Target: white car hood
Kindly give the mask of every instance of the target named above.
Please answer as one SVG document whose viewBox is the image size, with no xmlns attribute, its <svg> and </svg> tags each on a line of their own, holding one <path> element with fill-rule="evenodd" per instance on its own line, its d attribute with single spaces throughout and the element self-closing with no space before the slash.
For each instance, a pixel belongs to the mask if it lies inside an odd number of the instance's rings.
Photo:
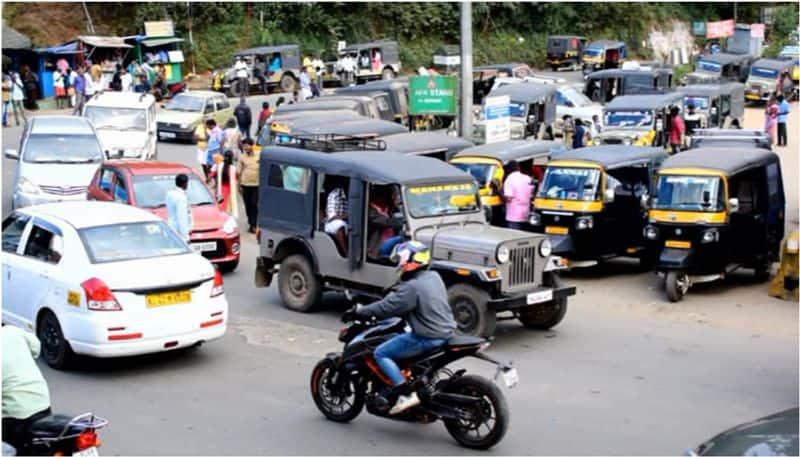
<svg viewBox="0 0 800 457">
<path fill-rule="evenodd" d="M 112 129 L 97 129 L 97 133 L 104 150 L 114 152 L 121 149 L 123 150 L 138 149 L 146 146 L 148 138 L 147 132 L 143 130 L 133 131 L 124 131 Z"/>
<path fill-rule="evenodd" d="M 89 163 L 63 164 L 53 163 L 38 163 L 22 162 L 20 170 L 20 176 L 31 180 L 35 185 L 54 186 L 79 186 L 88 187 L 101 162 Z"/>
<path fill-rule="evenodd" d="M 198 254 L 190 253 L 186 254 L 124 261 L 93 264 L 94 275 L 105 282 L 111 290 L 150 289 L 197 282 L 203 280 L 213 279 L 214 270 L 210 262 Z"/>
<path fill-rule="evenodd" d="M 156 118 L 157 122 L 179 124 L 191 124 L 203 118 L 202 114 L 198 112 L 192 112 L 168 110 L 165 110 L 157 113 Z"/>
</svg>

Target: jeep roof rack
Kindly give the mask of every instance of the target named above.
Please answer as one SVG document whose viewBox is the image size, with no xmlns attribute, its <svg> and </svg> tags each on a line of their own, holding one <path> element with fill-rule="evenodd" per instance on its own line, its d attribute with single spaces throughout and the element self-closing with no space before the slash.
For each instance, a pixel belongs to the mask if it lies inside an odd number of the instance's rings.
<svg viewBox="0 0 800 457">
<path fill-rule="evenodd" d="M 382 140 L 355 136 L 351 136 L 333 133 L 317 134 L 283 134 L 277 133 L 274 145 L 279 146 L 291 147 L 321 152 L 336 152 L 360 150 L 369 151 L 382 151 L 386 150 L 386 143 Z"/>
</svg>

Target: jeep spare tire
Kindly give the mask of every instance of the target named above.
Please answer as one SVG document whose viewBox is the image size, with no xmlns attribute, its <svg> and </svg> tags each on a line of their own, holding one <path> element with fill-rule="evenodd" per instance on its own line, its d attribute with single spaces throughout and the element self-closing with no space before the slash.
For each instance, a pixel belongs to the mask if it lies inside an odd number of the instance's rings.
<svg viewBox="0 0 800 457">
<path fill-rule="evenodd" d="M 320 301 L 322 294 L 322 287 L 320 279 L 313 271 L 311 264 L 306 256 L 299 253 L 288 257 L 281 262 L 278 274 L 278 286 L 280 296 L 285 307 L 294 311 L 303 312 L 308 312 Z"/>
<path fill-rule="evenodd" d="M 496 327 L 496 313 L 488 307 L 489 295 L 486 291 L 468 284 L 460 283 L 448 287 L 448 299 L 453 312 L 459 334 L 480 337 L 488 337 L 493 335 Z"/>
</svg>

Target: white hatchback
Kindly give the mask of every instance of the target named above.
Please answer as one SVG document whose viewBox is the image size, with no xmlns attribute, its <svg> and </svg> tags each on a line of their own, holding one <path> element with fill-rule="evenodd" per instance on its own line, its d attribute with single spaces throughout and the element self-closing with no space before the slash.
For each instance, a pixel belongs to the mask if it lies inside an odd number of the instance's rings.
<svg viewBox="0 0 800 457">
<path fill-rule="evenodd" d="M 222 337 L 226 329 L 229 308 L 224 293 L 222 276 L 207 259 L 196 253 L 160 218 L 139 208 L 107 202 L 84 201 L 55 203 L 15 210 L 2 225 L 3 302 L 2 321 L 35 332 L 42 343 L 42 357 L 53 368 L 64 368 L 72 362 L 75 354 L 103 357 L 125 356 L 164 351 L 190 346 Z"/>
</svg>

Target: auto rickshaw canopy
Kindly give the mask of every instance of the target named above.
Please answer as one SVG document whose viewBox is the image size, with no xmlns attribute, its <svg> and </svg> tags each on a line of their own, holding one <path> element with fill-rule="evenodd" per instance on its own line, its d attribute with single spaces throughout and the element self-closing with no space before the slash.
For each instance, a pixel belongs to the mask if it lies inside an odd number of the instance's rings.
<svg viewBox="0 0 800 457">
<path fill-rule="evenodd" d="M 465 149 L 457 153 L 453 158 L 477 157 L 493 158 L 497 160 L 505 165 L 513 160 L 520 161 L 544 157 L 549 157 L 554 150 L 560 149 L 563 143 L 558 141 L 542 140 L 510 140 L 486 144 Z"/>
<path fill-rule="evenodd" d="M 693 149 L 670 157 L 662 163 L 659 172 L 664 172 L 670 169 L 687 168 L 697 168 L 714 170 L 729 176 L 734 175 L 752 168 L 779 161 L 778 157 L 774 152 L 760 148 L 748 147 L 721 148 L 717 147 L 702 147 L 697 149 Z"/>
<path fill-rule="evenodd" d="M 593 163 L 607 170 L 647 164 L 656 161 L 664 160 L 668 155 L 666 151 L 662 148 L 625 145 L 600 145 L 592 147 L 568 150 L 558 154 L 558 157 L 551 162 L 550 165 L 556 166 L 560 163 L 570 161 L 576 161 Z"/>
</svg>

